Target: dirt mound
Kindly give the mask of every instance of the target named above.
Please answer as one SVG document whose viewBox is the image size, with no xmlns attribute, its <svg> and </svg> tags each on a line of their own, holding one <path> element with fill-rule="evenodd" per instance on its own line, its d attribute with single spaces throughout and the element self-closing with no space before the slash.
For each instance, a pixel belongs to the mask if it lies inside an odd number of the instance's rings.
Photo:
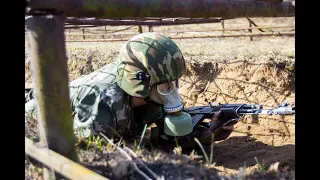
<svg viewBox="0 0 320 180">
<path fill-rule="evenodd" d="M 68 68 L 69 74 L 69 81 L 71 81 L 83 75 L 87 74 L 96 70 L 109 63 L 114 60 L 118 53 L 109 49 L 101 48 L 90 48 L 86 49 L 82 48 L 68 48 L 66 53 L 67 53 Z M 31 56 L 29 51 L 25 51 L 25 87 L 32 87 L 33 84 L 31 74 Z"/>
<path fill-rule="evenodd" d="M 204 164 L 199 162 L 199 159 L 195 159 L 196 156 L 179 155 L 172 153 L 168 153 L 157 150 L 151 152 L 151 151 L 143 150 L 145 151 L 140 152 L 138 157 L 145 162 L 147 166 L 159 176 L 164 176 L 166 180 L 173 179 L 171 180 L 180 179 L 186 179 L 196 177 L 196 179 L 218 179 L 219 176 L 214 168 L 207 168 Z M 134 171 L 132 167 L 130 167 L 130 163 L 119 151 L 115 151 L 112 149 L 101 151 L 94 149 L 87 151 L 81 150 L 79 155 L 81 156 L 81 164 L 88 168 L 93 170 L 111 179 L 140 179 L 141 175 Z M 152 176 L 143 168 L 140 169 L 146 173 L 146 174 Z M 134 160 L 138 165 L 139 161 Z"/>
<path fill-rule="evenodd" d="M 280 168 L 285 168 L 295 171 L 295 144 L 294 116 L 288 116 L 284 117 L 278 116 L 263 116 L 255 117 L 247 116 L 235 126 L 235 132 L 226 140 L 215 143 L 214 148 L 213 160 L 214 164 L 211 168 L 204 167 L 204 165 L 186 155 L 179 156 L 171 152 L 165 153 L 158 151 L 150 152 L 146 150 L 140 157 L 148 163 L 148 167 L 155 171 L 156 173 L 164 175 L 167 179 L 176 179 L 176 177 L 184 179 L 194 177 L 201 179 L 205 177 L 209 179 L 216 179 L 218 175 L 240 175 L 239 167 L 245 167 L 244 172 L 251 173 L 252 178 L 257 178 L 263 175 L 256 173 L 258 161 L 265 169 L 276 162 L 280 162 Z M 294 64 L 289 62 L 281 63 L 265 63 L 255 64 L 244 61 L 230 64 L 212 62 L 198 63 L 187 62 L 187 74 L 181 78 L 179 84 L 179 92 L 186 107 L 200 105 L 208 105 L 208 101 L 214 104 L 221 103 L 246 103 L 261 104 L 266 108 L 274 107 L 286 100 L 292 105 L 294 105 L 295 88 L 294 85 Z M 85 151 L 81 150 L 79 155 L 82 160 L 82 164 L 89 168 L 106 176 L 112 178 L 130 179 L 133 177 L 139 178 L 139 174 L 131 170 L 117 152 L 102 152 L 95 150 Z M 34 121 L 26 123 L 27 137 L 36 139 L 36 126 Z M 197 154 L 202 155 L 202 151 L 198 149 Z M 205 147 L 208 154 L 210 152 L 209 147 Z M 278 174 L 268 175 L 277 177 Z M 196 176 L 194 169 L 198 170 Z"/>
<path fill-rule="evenodd" d="M 267 108 L 274 107 L 287 100 L 290 105 L 295 106 L 294 38 L 274 39 L 250 42 L 241 38 L 235 39 L 214 40 L 208 39 L 176 40 L 187 61 L 187 74 L 180 79 L 179 86 L 179 92 L 186 107 L 201 105 L 207 105 L 211 101 L 213 105 L 219 103 L 245 103 L 260 104 Z M 247 173 L 253 173 L 246 179 L 294 179 L 295 161 L 295 117 L 291 116 L 262 115 L 260 116 L 247 116 L 235 125 L 235 131 L 228 139 L 214 143 L 213 166 L 205 167 L 203 157 L 199 159 L 192 159 L 189 152 L 182 155 L 176 154 L 172 151 L 166 152 L 155 151 L 159 154 L 159 159 L 155 160 L 156 155 L 146 150 L 140 156 L 151 169 L 169 179 L 176 179 L 177 175 L 183 178 L 192 177 L 198 179 L 190 171 L 195 167 L 200 172 L 199 179 L 204 179 L 205 176 L 215 178 L 217 174 L 232 178 L 239 179 Z M 80 76 L 91 72 L 114 60 L 118 55 L 117 51 L 123 43 L 114 43 L 110 44 L 104 43 L 87 45 L 79 44 L 67 47 L 67 51 L 69 74 L 69 80 L 72 81 Z M 94 148 L 88 151 L 80 150 L 78 155 L 82 157 L 82 164 L 108 177 L 118 176 L 116 171 L 123 161 L 117 152 L 95 152 Z M 37 141 L 37 123 L 26 119 L 26 137 Z M 25 72 L 26 87 L 32 86 L 30 71 L 30 56 L 26 51 Z M 280 171 L 276 173 L 267 173 L 261 169 L 266 170 L 272 163 L 280 162 Z M 120 176 L 125 179 L 130 179 L 131 175 L 137 179 L 142 178 L 125 165 L 128 174 Z M 26 164 L 26 172 L 30 171 L 33 167 Z M 197 155 L 202 155 L 201 150 L 196 150 Z M 209 154 L 208 147 L 204 147 Z M 168 163 L 170 159 L 175 161 Z M 105 162 L 109 163 L 106 168 Z"/>
<path fill-rule="evenodd" d="M 294 68 L 294 63 L 290 62 L 272 63 L 272 62 L 256 64 L 245 61 L 230 64 L 213 62 L 201 63 L 188 63 L 188 73 L 179 80 L 179 92 L 186 107 L 201 105 L 208 105 L 209 101 L 213 104 L 224 103 L 236 103 L 261 104 L 265 108 L 270 108 L 275 107 L 286 101 L 293 106 L 295 103 Z M 225 141 L 215 143 L 215 153 L 214 158 L 217 167 L 225 173 L 233 173 L 237 172 L 237 168 L 246 164 L 248 172 L 256 164 L 255 157 L 269 166 L 278 161 L 284 166 L 288 166 L 293 170 L 295 166 L 295 120 L 294 116 L 265 115 L 257 116 L 247 116 L 235 126 L 235 132 Z"/>
<path fill-rule="evenodd" d="M 211 180 L 220 179 L 230 180 L 251 179 L 294 179 L 295 175 L 294 171 L 289 171 L 285 169 L 278 169 L 274 163 L 269 169 L 257 163 L 252 169 L 258 169 L 250 173 L 246 172 L 243 167 L 239 167 L 239 172 L 233 175 L 219 175 L 219 172 L 214 165 L 207 165 L 202 162 L 203 157 L 198 155 L 193 150 L 189 155 L 178 150 L 168 152 L 160 150 L 156 150 L 150 151 L 146 149 L 141 150 L 135 150 L 138 155 L 138 158 L 144 162 L 157 176 L 170 180 L 181 179 L 193 179 L 197 180 L 204 179 L 213 179 Z M 141 175 L 134 170 L 130 164 L 132 162 L 136 163 L 142 172 L 151 177 L 151 175 L 140 163 L 135 157 L 133 161 L 129 161 L 118 151 L 112 146 L 103 143 L 100 147 L 92 141 L 89 146 L 85 141 L 77 145 L 78 150 L 79 163 L 85 167 L 106 177 L 112 179 L 121 179 L 125 180 L 142 179 Z M 37 179 L 43 179 L 40 163 L 30 157 L 26 157 L 26 178 Z M 128 144 L 128 148 L 135 149 L 132 144 Z"/>
</svg>

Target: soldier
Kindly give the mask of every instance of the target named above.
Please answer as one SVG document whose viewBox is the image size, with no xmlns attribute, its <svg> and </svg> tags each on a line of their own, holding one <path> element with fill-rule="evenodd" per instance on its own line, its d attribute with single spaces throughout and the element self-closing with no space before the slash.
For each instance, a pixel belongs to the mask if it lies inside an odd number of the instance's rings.
<svg viewBox="0 0 320 180">
<path fill-rule="evenodd" d="M 75 134 L 86 138 L 90 135 L 96 135 L 101 132 L 111 139 L 115 134 L 125 137 L 134 137 L 143 131 L 145 124 L 150 125 L 155 122 L 163 134 L 164 128 L 164 118 L 166 114 L 174 114 L 181 119 L 180 124 L 174 124 L 175 128 L 169 132 L 175 136 L 184 136 L 189 138 L 196 137 L 200 140 L 211 136 L 214 127 L 220 123 L 219 118 L 220 114 L 217 112 L 212 120 L 211 128 L 200 127 L 192 132 L 192 126 L 190 129 L 189 116 L 180 112 L 183 108 L 177 89 L 177 83 L 179 78 L 183 75 L 186 70 L 186 66 L 184 58 L 179 48 L 170 38 L 158 33 L 143 33 L 135 36 L 124 44 L 120 50 L 118 59 L 114 62 L 107 65 L 87 75 L 82 76 L 69 84 L 70 98 L 72 106 L 72 112 Z M 25 105 L 26 115 L 35 115 L 36 105 L 36 99 L 31 99 Z M 233 126 L 225 126 L 223 132 L 214 136 L 216 141 L 222 140 L 227 138 L 233 130 Z"/>
</svg>

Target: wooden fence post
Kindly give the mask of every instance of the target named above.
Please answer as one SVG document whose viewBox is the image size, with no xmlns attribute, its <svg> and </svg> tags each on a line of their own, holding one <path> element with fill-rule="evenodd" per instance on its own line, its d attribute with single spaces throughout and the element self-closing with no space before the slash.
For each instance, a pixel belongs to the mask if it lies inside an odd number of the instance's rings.
<svg viewBox="0 0 320 180">
<path fill-rule="evenodd" d="M 225 30 L 224 32 L 225 27 L 224 24 L 224 20 L 221 20 L 222 28 L 222 32 L 224 35 Z"/>
<path fill-rule="evenodd" d="M 250 20 L 249 22 L 249 28 L 253 27 L 252 26 L 252 24 Z M 250 41 L 253 41 L 253 37 L 251 35 L 250 37 Z M 249 32 L 252 33 L 252 29 L 249 29 Z"/>
<path fill-rule="evenodd" d="M 152 26 L 148 26 L 149 30 L 149 32 L 153 32 L 153 27 Z"/>
<path fill-rule="evenodd" d="M 85 34 L 84 36 L 85 32 L 85 29 L 83 27 L 82 31 L 83 35 L 83 40 L 85 40 Z"/>
<path fill-rule="evenodd" d="M 139 24 L 138 29 L 139 33 L 143 33 L 142 28 L 141 24 L 140 26 Z"/>
<path fill-rule="evenodd" d="M 108 180 L 108 179 L 103 176 L 98 174 L 92 170 L 88 169 L 81 165 L 49 149 L 42 147 L 36 146 L 38 145 L 31 140 L 25 137 L 25 153 L 34 158 L 38 161 L 45 165 L 49 167 L 52 167 L 55 171 L 60 173 L 71 180 Z"/>
<path fill-rule="evenodd" d="M 29 40 L 31 47 L 32 56 L 33 76 L 35 87 L 37 103 L 37 108 L 39 127 L 40 141 L 43 145 L 73 161 L 77 161 L 77 156 L 75 147 L 71 106 L 69 97 L 68 78 L 65 43 L 64 28 L 64 20 L 62 15 L 56 15 L 49 14 L 45 15 L 37 15 L 33 16 L 27 20 L 27 23 L 29 31 Z M 62 179 L 61 175 L 55 173 L 55 179 Z M 45 168 L 44 173 L 48 173 L 48 172 Z M 44 174 L 44 178 L 49 176 Z"/>
</svg>

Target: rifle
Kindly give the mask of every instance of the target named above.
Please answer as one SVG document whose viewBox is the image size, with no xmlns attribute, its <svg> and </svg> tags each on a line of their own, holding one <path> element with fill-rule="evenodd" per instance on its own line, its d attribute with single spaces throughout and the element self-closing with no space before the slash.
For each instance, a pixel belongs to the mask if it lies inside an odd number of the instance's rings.
<svg viewBox="0 0 320 180">
<path fill-rule="evenodd" d="M 268 109 L 264 109 L 263 105 L 257 104 L 229 104 L 227 103 L 223 104 L 219 104 L 215 106 L 210 102 L 208 106 L 195 106 L 183 109 L 182 111 L 190 114 L 192 119 L 192 125 L 194 131 L 200 125 L 213 130 L 212 134 L 217 134 L 221 132 L 223 126 L 228 126 L 236 124 L 239 120 L 246 115 L 258 115 L 262 114 L 271 115 L 295 115 L 295 107 L 290 106 L 287 102 L 285 102 L 278 106 L 274 108 Z M 179 137 L 175 137 L 166 135 L 161 135 L 162 139 L 167 141 L 168 140 L 172 142 L 176 139 L 183 148 L 193 147 L 196 146 L 195 142 L 191 139 L 187 138 L 183 136 Z M 220 124 L 213 124 L 211 128 L 211 122 L 204 122 L 205 119 L 213 119 L 214 113 L 220 111 L 222 112 L 219 118 Z M 154 136 L 152 132 L 150 139 L 154 145 L 158 142 L 157 136 L 158 138 L 159 129 L 156 127 L 151 129 L 154 133 Z M 211 136 L 201 138 L 199 139 L 201 143 L 208 144 L 212 143 Z"/>
<path fill-rule="evenodd" d="M 209 128 L 213 130 L 212 134 L 217 134 L 224 129 L 222 127 L 236 124 L 239 120 L 241 118 L 246 115 L 258 115 L 262 114 L 271 115 L 295 115 L 295 107 L 290 106 L 287 102 L 283 103 L 277 107 L 269 109 L 264 109 L 262 105 L 258 104 L 229 104 L 227 103 L 223 104 L 219 104 L 215 106 L 210 102 L 208 106 L 196 106 L 182 109 L 184 110 L 182 111 L 191 114 L 193 129 L 195 130 L 199 125 Z M 189 139 L 189 137 L 185 138 L 184 136 L 180 137 L 161 136 L 163 139 L 168 140 L 173 142 L 175 138 L 181 147 L 185 148 L 197 146 L 193 139 Z M 211 122 L 204 122 L 205 119 L 213 119 L 214 113 L 220 111 L 222 112 L 219 118 L 220 124 L 213 124 L 211 128 Z M 211 136 L 201 138 L 199 141 L 205 144 L 211 144 L 212 140 L 211 141 Z"/>
<path fill-rule="evenodd" d="M 215 132 L 220 130 L 222 126 L 233 125 L 237 123 L 239 119 L 246 115 L 258 115 L 262 114 L 271 115 L 295 115 L 295 107 L 290 106 L 287 102 L 282 103 L 282 104 L 275 108 L 267 109 L 263 109 L 263 106 L 259 104 L 227 104 L 229 103 L 221 104 L 220 103 L 214 107 L 210 101 L 209 106 L 198 106 L 186 108 L 182 111 L 189 113 L 191 115 L 193 127 L 194 129 L 200 125 L 207 127 L 210 127 L 211 123 L 203 122 L 205 118 L 206 119 L 211 119 L 215 112 L 221 111 L 221 116 L 220 120 L 224 123 L 219 127 L 214 127 Z"/>
</svg>

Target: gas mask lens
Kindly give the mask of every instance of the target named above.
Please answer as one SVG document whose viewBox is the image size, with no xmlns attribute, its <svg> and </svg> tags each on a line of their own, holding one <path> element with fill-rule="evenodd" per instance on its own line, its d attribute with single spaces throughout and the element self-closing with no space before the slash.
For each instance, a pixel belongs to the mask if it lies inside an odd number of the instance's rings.
<svg viewBox="0 0 320 180">
<path fill-rule="evenodd" d="M 175 113 L 180 111 L 183 109 L 183 105 L 181 102 L 180 97 L 178 93 L 178 90 L 176 86 L 176 82 L 175 81 L 171 81 L 171 82 L 161 84 L 151 89 L 150 95 L 150 99 L 160 104 L 163 104 L 164 106 L 164 111 L 168 113 Z"/>
<path fill-rule="evenodd" d="M 173 89 L 174 91 L 174 86 L 176 86 L 172 83 L 174 82 L 169 82 L 171 83 L 164 83 L 157 86 L 157 90 L 159 94 L 164 96 L 169 94 L 172 93 Z"/>
</svg>

